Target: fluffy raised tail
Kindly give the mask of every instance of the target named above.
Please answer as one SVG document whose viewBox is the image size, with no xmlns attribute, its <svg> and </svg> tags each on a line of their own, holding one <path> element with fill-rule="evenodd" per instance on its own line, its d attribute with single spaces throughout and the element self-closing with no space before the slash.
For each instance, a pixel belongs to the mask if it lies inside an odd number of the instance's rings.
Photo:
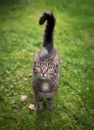
<svg viewBox="0 0 94 130">
<path fill-rule="evenodd" d="M 47 22 L 44 34 L 43 46 L 47 46 L 49 44 L 53 46 L 53 34 L 55 23 L 55 18 L 53 14 L 54 13 L 48 12 L 44 12 L 40 18 L 39 23 L 41 26 L 47 19 Z"/>
</svg>

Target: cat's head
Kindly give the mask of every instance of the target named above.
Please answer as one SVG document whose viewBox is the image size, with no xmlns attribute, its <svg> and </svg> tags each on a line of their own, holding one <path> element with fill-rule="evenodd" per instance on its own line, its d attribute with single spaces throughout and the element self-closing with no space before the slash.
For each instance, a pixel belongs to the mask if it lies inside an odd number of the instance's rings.
<svg viewBox="0 0 94 130">
<path fill-rule="evenodd" d="M 59 65 L 58 60 L 58 55 L 56 55 L 52 58 L 51 59 L 41 58 L 40 57 L 38 53 L 35 53 L 35 57 L 34 55 L 35 59 L 34 72 L 34 73 L 36 76 L 37 77 L 41 79 L 46 79 L 44 80 L 48 79 L 55 78 L 53 77 L 57 74 L 58 68 L 58 63 Z"/>
</svg>

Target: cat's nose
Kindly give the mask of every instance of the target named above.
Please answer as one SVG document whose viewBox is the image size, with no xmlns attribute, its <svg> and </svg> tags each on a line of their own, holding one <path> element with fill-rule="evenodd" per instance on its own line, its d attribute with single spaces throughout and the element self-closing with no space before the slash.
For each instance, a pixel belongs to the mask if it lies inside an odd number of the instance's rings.
<svg viewBox="0 0 94 130">
<path fill-rule="evenodd" d="M 41 77 L 41 79 L 45 80 L 46 79 L 46 75 L 44 74 L 42 74 Z"/>
<path fill-rule="evenodd" d="M 46 77 L 46 73 L 45 72 L 44 77 Z"/>
<path fill-rule="evenodd" d="M 44 70 L 42 70 L 42 74 L 44 78 L 46 75 L 46 71 Z"/>
<path fill-rule="evenodd" d="M 40 75 L 43 77 L 46 77 L 46 73 L 44 73 Z"/>
<path fill-rule="evenodd" d="M 46 73 L 45 69 L 43 69 L 42 72 L 44 75 Z"/>
</svg>

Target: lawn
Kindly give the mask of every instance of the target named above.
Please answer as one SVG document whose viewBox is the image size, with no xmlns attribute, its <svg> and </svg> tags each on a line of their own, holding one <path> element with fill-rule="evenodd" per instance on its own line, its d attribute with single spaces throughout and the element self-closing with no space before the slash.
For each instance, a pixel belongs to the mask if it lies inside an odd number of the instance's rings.
<svg viewBox="0 0 94 130">
<path fill-rule="evenodd" d="M 57 0 L 45 0 L 25 0 L 21 1 L 17 0 L 1 0 L 0 3 L 0 130 L 94 130 L 94 4 L 93 0 Z M 43 30 L 44 32 L 45 25 L 39 26 L 38 22 L 40 15 L 45 11 L 52 11 L 56 18 L 56 23 L 54 35 L 54 44 L 56 49 L 57 49 L 61 59 L 61 75 L 59 87 L 57 94 L 54 101 L 54 109 L 52 113 L 50 113 L 45 109 L 39 114 L 34 110 L 29 110 L 28 107 L 29 104 L 35 104 L 34 99 L 34 95 L 31 82 L 32 78 L 32 70 L 34 58 L 33 57 L 35 51 L 39 51 L 42 46 Z M 23 102 L 21 99 L 21 95 L 27 95 L 27 100 Z"/>
</svg>

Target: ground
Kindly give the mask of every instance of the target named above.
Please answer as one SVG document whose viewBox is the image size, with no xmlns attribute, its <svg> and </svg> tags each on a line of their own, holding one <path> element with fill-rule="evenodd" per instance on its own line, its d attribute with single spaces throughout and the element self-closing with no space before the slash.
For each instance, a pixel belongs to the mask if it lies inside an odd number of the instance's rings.
<svg viewBox="0 0 94 130">
<path fill-rule="evenodd" d="M 56 130 L 94 130 L 94 73 L 94 13 L 94 4 L 93 0 L 58 0 L 58 2 L 55 0 L 39 0 L 25 0 L 21 1 L 17 0 L 1 0 L 0 3 L 0 130 Z M 34 110 L 29 110 L 28 105 L 31 104 L 35 104 L 34 99 L 34 95 L 31 82 L 32 76 L 32 70 L 34 58 L 34 52 L 39 51 L 42 46 L 43 31 L 46 25 L 40 26 L 38 22 L 40 15 L 45 11 L 52 11 L 56 18 L 56 23 L 54 35 L 54 44 L 56 49 L 57 49 L 61 59 L 61 75 L 59 87 L 57 94 L 54 101 L 54 109 L 52 113 L 50 113 L 45 109 L 39 114 Z M 26 95 L 27 97 L 26 101 L 22 101 L 21 98 L 22 95 Z"/>
</svg>

